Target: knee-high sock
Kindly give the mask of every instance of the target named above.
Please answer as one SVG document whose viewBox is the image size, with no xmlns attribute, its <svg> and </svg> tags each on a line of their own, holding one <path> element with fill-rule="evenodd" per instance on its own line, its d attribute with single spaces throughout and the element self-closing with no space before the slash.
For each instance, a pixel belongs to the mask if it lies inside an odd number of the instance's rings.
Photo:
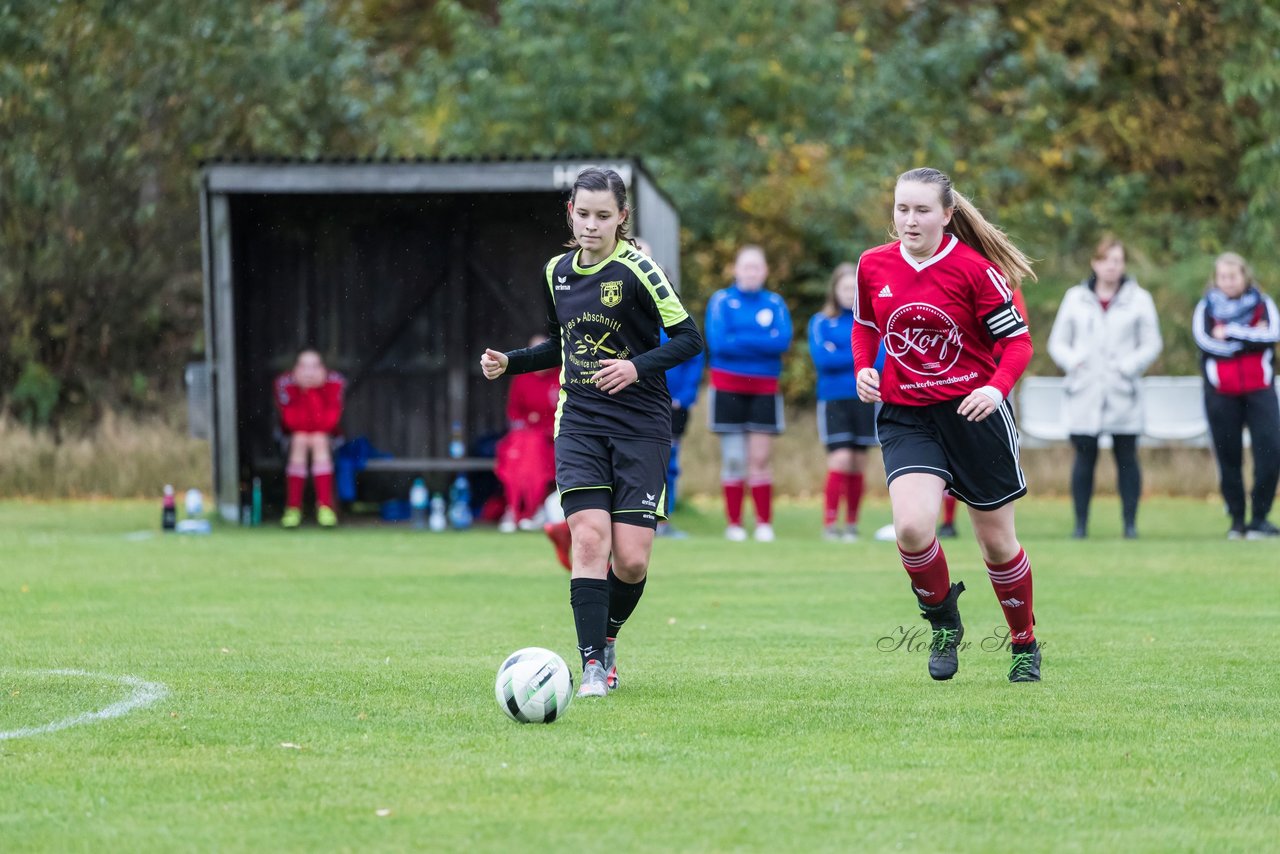
<svg viewBox="0 0 1280 854">
<path fill-rule="evenodd" d="M 958 500 L 948 492 L 944 497 L 943 506 L 943 523 L 947 525 L 954 525 Z"/>
<path fill-rule="evenodd" d="M 727 521 L 731 525 L 740 526 L 742 522 L 742 515 L 745 492 L 745 486 L 742 480 L 722 482 Z"/>
<path fill-rule="evenodd" d="M 292 509 L 301 508 L 306 478 L 308 471 L 306 464 L 289 464 L 286 469 L 286 507 Z"/>
<path fill-rule="evenodd" d="M 607 578 L 609 586 L 609 602 L 607 638 L 616 638 L 622 626 L 634 611 L 643 593 L 647 577 L 633 584 L 622 581 L 610 568 Z"/>
<path fill-rule="evenodd" d="M 1025 644 L 1034 641 L 1034 627 L 1031 567 L 1025 551 L 1021 550 L 1011 561 L 997 564 L 987 563 L 988 573 L 1009 627 L 1011 643 Z"/>
<path fill-rule="evenodd" d="M 930 545 L 920 552 L 906 552 L 899 546 L 900 557 L 904 567 L 909 575 L 913 589 L 920 600 L 929 605 L 935 605 L 943 601 L 949 592 L 950 586 L 949 571 L 945 555 L 936 537 Z"/>
<path fill-rule="evenodd" d="M 333 507 L 333 488 L 334 480 L 332 463 L 315 463 L 312 468 L 312 474 L 314 482 L 316 495 L 316 502 L 318 506 Z"/>
<path fill-rule="evenodd" d="M 570 597 L 578 640 L 578 646 L 584 668 L 588 660 L 603 661 L 603 652 L 606 642 L 610 595 L 609 582 L 605 579 L 577 578 L 570 581 Z"/>
<path fill-rule="evenodd" d="M 772 509 L 771 505 L 772 493 L 772 482 L 767 480 L 752 481 L 750 485 L 754 505 L 757 524 L 771 524 Z"/>
<path fill-rule="evenodd" d="M 848 478 L 850 477 L 847 473 L 829 470 L 825 487 L 824 525 L 829 526 L 836 524 L 838 518 L 839 504 L 841 499 L 849 490 Z"/>
<path fill-rule="evenodd" d="M 860 471 L 848 475 L 846 499 L 846 519 L 849 524 L 857 523 L 860 510 L 860 504 L 864 493 L 865 477 Z"/>
</svg>

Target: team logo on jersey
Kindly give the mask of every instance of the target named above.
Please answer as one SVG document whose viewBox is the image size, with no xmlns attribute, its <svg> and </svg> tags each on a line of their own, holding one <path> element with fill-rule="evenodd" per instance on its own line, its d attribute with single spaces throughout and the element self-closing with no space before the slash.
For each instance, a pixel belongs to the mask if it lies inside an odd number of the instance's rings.
<svg viewBox="0 0 1280 854">
<path fill-rule="evenodd" d="M 623 283 L 621 281 L 601 282 L 601 292 L 600 299 L 602 304 L 606 307 L 613 307 L 619 305 L 622 300 L 622 287 Z"/>
<path fill-rule="evenodd" d="M 883 340 L 887 353 L 906 369 L 914 373 L 927 376 L 937 376 L 947 373 L 955 364 L 963 348 L 962 332 L 946 313 L 934 306 L 926 303 L 910 303 L 899 308 L 889 316 Z"/>
</svg>

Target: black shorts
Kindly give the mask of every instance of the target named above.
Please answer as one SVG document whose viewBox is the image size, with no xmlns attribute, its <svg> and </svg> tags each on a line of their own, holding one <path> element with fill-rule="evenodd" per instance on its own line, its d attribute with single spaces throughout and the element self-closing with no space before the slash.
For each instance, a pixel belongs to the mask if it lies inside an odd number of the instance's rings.
<svg viewBox="0 0 1280 854">
<path fill-rule="evenodd" d="M 819 401 L 817 405 L 817 421 L 820 440 L 828 451 L 848 448 L 863 449 L 877 445 L 875 404 L 861 402 L 857 397 L 827 401 Z"/>
<path fill-rule="evenodd" d="M 978 510 L 993 510 L 1026 494 L 1026 481 L 1019 464 L 1019 439 L 1012 408 L 1007 400 L 983 421 L 971 422 L 957 413 L 959 399 L 923 406 L 883 405 L 878 416 L 878 433 L 882 448 L 887 483 L 906 473 L 919 472 L 936 475 L 946 481 L 950 491 L 957 499 Z"/>
<path fill-rule="evenodd" d="M 601 509 L 611 513 L 613 521 L 653 529 L 660 518 L 666 518 L 665 484 L 670 450 L 669 444 L 649 440 L 578 434 L 561 434 L 555 438 L 556 479 L 566 517 L 583 509 Z"/>
<path fill-rule="evenodd" d="M 710 430 L 715 433 L 739 433 L 750 432 L 772 434 L 780 434 L 785 428 L 782 399 L 781 394 L 746 394 L 713 389 L 709 391 L 710 401 L 709 408 Z"/>
</svg>

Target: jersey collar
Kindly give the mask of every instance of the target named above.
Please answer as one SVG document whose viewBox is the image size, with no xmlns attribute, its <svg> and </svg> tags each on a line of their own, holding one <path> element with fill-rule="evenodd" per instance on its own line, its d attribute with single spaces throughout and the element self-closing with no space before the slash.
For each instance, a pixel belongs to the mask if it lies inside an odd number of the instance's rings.
<svg viewBox="0 0 1280 854">
<path fill-rule="evenodd" d="M 954 248 L 959 241 L 955 235 L 945 234 L 939 250 L 933 256 L 922 262 L 915 260 L 900 242 L 899 247 L 902 258 L 918 272 L 944 259 Z"/>
<path fill-rule="evenodd" d="M 590 275 L 598 272 L 606 265 L 620 256 L 625 250 L 627 244 L 625 239 L 619 239 L 613 252 L 608 256 L 595 265 L 588 267 L 580 266 L 579 260 L 581 249 L 574 250 L 572 258 L 572 263 L 574 272 L 580 275 Z"/>
</svg>

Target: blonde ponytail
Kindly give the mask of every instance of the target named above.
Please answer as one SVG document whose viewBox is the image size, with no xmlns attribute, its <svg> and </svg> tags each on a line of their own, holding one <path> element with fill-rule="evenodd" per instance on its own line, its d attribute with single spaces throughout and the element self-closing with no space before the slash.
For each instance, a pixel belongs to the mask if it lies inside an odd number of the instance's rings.
<svg viewBox="0 0 1280 854">
<path fill-rule="evenodd" d="M 986 220 L 978 209 L 962 195 L 953 189 L 950 178 L 939 170 L 928 168 L 918 168 L 899 175 L 898 183 L 909 182 L 936 184 L 939 188 L 942 207 L 954 209 L 948 228 L 963 242 L 998 266 L 1016 289 L 1024 279 L 1038 280 L 1030 259 L 1014 245 L 1001 229 Z"/>
</svg>

